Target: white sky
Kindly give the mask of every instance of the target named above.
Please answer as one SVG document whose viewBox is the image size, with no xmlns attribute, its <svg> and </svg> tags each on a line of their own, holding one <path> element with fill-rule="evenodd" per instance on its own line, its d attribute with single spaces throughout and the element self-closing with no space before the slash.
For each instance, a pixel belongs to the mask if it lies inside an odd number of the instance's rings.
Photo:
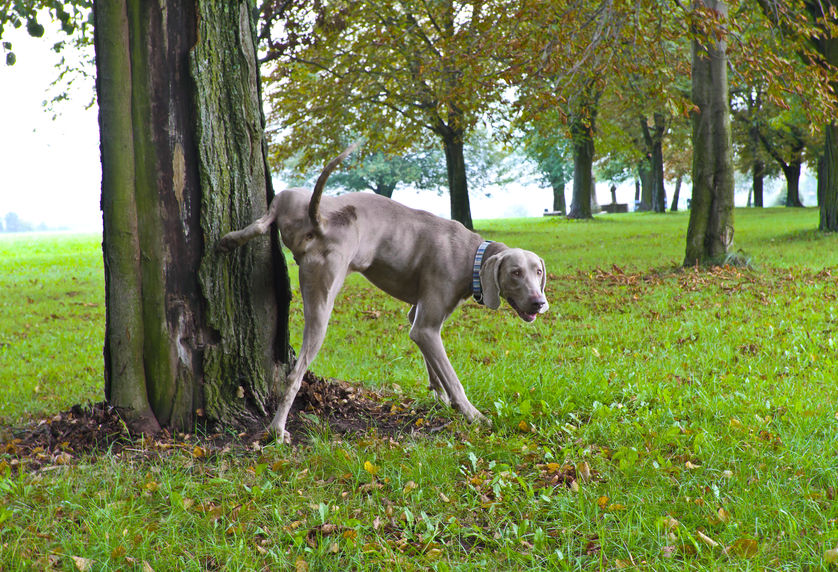
<svg viewBox="0 0 838 572">
<path fill-rule="evenodd" d="M 66 228 L 77 231 L 101 231 L 99 203 L 101 178 L 97 108 L 83 109 L 89 103 L 93 90 L 92 81 L 79 87 L 70 100 L 57 105 L 57 119 L 42 103 L 57 93 L 49 84 L 58 76 L 54 66 L 59 57 L 50 48 L 59 36 L 52 32 L 54 39 L 32 39 L 22 30 L 7 30 L 3 41 L 12 41 L 17 58 L 16 66 L 7 66 L 0 57 L 0 218 L 13 211 L 26 221 L 36 225 L 44 223 L 51 228 Z M 549 189 L 530 186 L 526 189 L 514 184 L 502 189 L 494 189 L 489 197 L 479 191 L 471 190 L 472 216 L 476 219 L 502 217 L 537 216 L 552 206 L 552 194 Z M 448 194 L 398 190 L 394 199 L 447 217 L 450 211 Z M 630 181 L 618 187 L 618 201 L 633 204 L 634 184 Z M 814 181 L 806 175 L 801 182 L 806 204 L 813 205 Z M 596 186 L 600 204 L 610 203 L 609 182 L 601 182 Z M 748 190 L 738 189 L 736 205 L 744 205 Z M 682 201 L 689 196 L 689 188 L 683 188 Z M 672 192 L 672 184 L 667 184 L 668 195 Z"/>
<path fill-rule="evenodd" d="M 60 58 L 50 48 L 56 40 L 30 38 L 24 30 L 5 29 L 3 40 L 12 42 L 18 62 L 13 66 L 5 66 L 5 56 L 0 57 L 0 218 L 13 211 L 25 221 L 38 225 L 42 222 L 53 228 L 64 227 L 80 231 L 101 230 L 101 216 L 99 205 L 101 173 L 99 160 L 97 108 L 84 109 L 93 91 L 91 83 L 71 101 L 57 105 L 58 116 L 53 122 L 51 113 L 44 108 L 43 102 L 57 93 L 48 86 L 58 76 L 54 66 Z"/>
</svg>

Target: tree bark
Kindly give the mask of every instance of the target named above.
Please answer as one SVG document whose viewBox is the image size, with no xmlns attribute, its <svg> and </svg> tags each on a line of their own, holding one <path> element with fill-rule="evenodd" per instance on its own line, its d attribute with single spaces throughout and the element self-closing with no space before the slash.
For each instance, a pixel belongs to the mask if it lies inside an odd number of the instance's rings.
<svg viewBox="0 0 838 572">
<path fill-rule="evenodd" d="M 752 182 L 753 202 L 753 206 L 757 208 L 763 208 L 764 204 L 764 183 L 765 165 L 763 161 L 759 159 L 753 160 L 752 169 Z"/>
<path fill-rule="evenodd" d="M 671 204 L 670 211 L 673 212 L 678 212 L 678 205 L 681 187 L 682 185 L 682 179 L 683 179 L 682 175 L 678 175 L 673 195 L 672 206 Z"/>
<path fill-rule="evenodd" d="M 666 131 L 666 121 L 663 113 L 653 113 L 653 128 L 649 126 L 646 117 L 640 117 L 640 123 L 647 154 L 647 165 L 649 170 L 647 174 L 649 188 L 644 194 L 645 207 L 659 213 L 665 212 L 666 200 L 664 181 L 663 155 L 662 146 L 663 138 Z"/>
<path fill-rule="evenodd" d="M 790 207 L 802 207 L 803 205 L 800 199 L 799 190 L 799 182 L 801 170 L 801 160 L 797 159 L 787 164 L 781 165 L 787 184 L 787 193 L 785 206 Z"/>
<path fill-rule="evenodd" d="M 593 136 L 596 111 L 594 106 L 585 106 L 571 118 L 570 128 L 572 139 L 572 148 L 574 167 L 572 199 L 570 209 L 566 217 L 570 219 L 592 219 L 592 211 L 591 207 L 593 183 L 593 177 L 592 170 L 594 154 L 594 143 Z"/>
<path fill-rule="evenodd" d="M 726 43 L 722 36 L 702 39 L 697 33 L 692 42 L 692 99 L 698 110 L 692 117 L 693 165 L 693 189 L 684 265 L 689 266 L 697 264 L 720 263 L 733 244 L 733 212 L 734 182 L 732 160 L 727 71 Z M 694 0 L 694 8 L 707 8 L 721 18 L 726 17 L 727 9 L 724 0 Z"/>
<path fill-rule="evenodd" d="M 247 225 L 263 213 L 273 193 L 265 161 L 259 78 L 249 3 L 224 0 L 164 0 L 154 3 L 126 0 L 94 3 L 95 35 L 102 169 L 103 251 L 106 273 L 105 391 L 107 399 L 119 409 L 132 430 L 154 432 L 162 426 L 189 431 L 201 420 L 237 426 L 267 417 L 276 387 L 288 360 L 287 314 L 291 290 L 276 234 L 225 258 L 215 254 L 214 244 L 224 232 Z"/>
<path fill-rule="evenodd" d="M 640 202 L 637 211 L 647 211 L 651 210 L 652 200 L 652 192 L 653 186 L 652 181 L 651 158 L 646 155 L 638 164 L 637 168 L 640 187 Z"/>
<path fill-rule="evenodd" d="M 838 231 L 838 123 L 833 123 L 826 128 L 824 151 L 819 161 L 818 176 L 818 194 L 820 211 L 819 226 L 820 231 L 833 232 Z"/>
<path fill-rule="evenodd" d="M 566 213 L 565 182 L 561 180 L 555 179 L 550 181 L 553 192 L 553 211 L 556 212 Z"/>
<path fill-rule="evenodd" d="M 450 200 L 451 219 L 459 222 L 469 229 L 473 229 L 464 156 L 464 145 L 462 133 L 446 127 L 438 131 L 442 136 L 446 161 Z"/>
</svg>

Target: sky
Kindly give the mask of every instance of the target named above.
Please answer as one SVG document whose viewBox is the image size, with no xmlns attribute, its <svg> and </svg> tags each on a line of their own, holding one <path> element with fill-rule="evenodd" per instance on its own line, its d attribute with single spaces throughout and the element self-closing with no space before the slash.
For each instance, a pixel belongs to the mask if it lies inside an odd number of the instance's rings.
<svg viewBox="0 0 838 572">
<path fill-rule="evenodd" d="M 65 228 L 78 231 L 94 231 L 102 229 L 99 205 L 101 175 L 99 159 L 97 112 L 95 108 L 85 109 L 93 92 L 92 81 L 75 93 L 70 101 L 57 104 L 58 117 L 53 121 L 53 113 L 44 109 L 43 102 L 58 93 L 49 86 L 59 74 L 54 67 L 60 57 L 50 49 L 55 40 L 30 38 L 25 31 L 6 29 L 3 40 L 12 42 L 18 62 L 12 66 L 5 65 L 5 55 L 0 60 L 0 218 L 11 212 L 17 213 L 21 219 L 36 225 L 42 223 L 51 228 Z"/>
<path fill-rule="evenodd" d="M 86 108 L 93 95 L 92 79 L 75 89 L 68 101 L 57 104 L 53 112 L 44 107 L 43 102 L 58 94 L 50 85 L 57 76 L 55 65 L 59 58 L 50 48 L 60 36 L 47 25 L 47 35 L 40 39 L 31 38 L 22 30 L 8 30 L 3 40 L 12 42 L 17 59 L 15 66 L 7 66 L 0 57 L 0 218 L 11 212 L 35 226 L 43 224 L 50 228 L 87 232 L 101 232 L 102 222 L 99 207 L 101 177 L 97 107 Z M 552 191 L 531 183 L 526 188 L 512 183 L 503 188 L 490 189 L 488 194 L 472 188 L 470 197 L 473 219 L 505 217 L 538 216 L 552 207 Z M 401 189 L 395 192 L 393 198 L 415 208 L 419 208 L 447 217 L 450 211 L 448 195 L 429 191 L 419 192 Z M 804 203 L 814 204 L 814 179 L 807 172 L 801 181 Z M 630 181 L 618 186 L 618 201 L 633 204 L 634 184 Z M 596 186 L 599 204 L 610 203 L 609 182 L 603 181 Z M 747 195 L 747 178 L 741 178 L 735 204 L 744 206 Z M 766 205 L 771 204 L 771 195 L 782 191 L 783 181 L 768 181 Z M 275 181 L 276 189 L 284 188 L 282 181 Z M 689 188 L 683 188 L 682 197 L 689 196 Z M 669 184 L 667 190 L 671 196 L 673 185 Z M 570 199 L 570 184 L 565 195 Z"/>
</svg>

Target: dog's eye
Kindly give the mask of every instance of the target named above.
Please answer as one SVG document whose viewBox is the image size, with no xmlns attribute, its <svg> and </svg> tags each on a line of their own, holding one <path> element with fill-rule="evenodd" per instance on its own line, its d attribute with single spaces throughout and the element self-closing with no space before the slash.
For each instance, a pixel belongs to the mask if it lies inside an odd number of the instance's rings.
<svg viewBox="0 0 838 572">
<path fill-rule="evenodd" d="M 522 277 L 523 274 L 521 270 L 520 269 L 516 269 L 511 272 L 511 273 L 514 277 L 518 278 Z"/>
<path fill-rule="evenodd" d="M 541 268 L 537 268 L 536 271 L 537 275 L 540 276 L 542 275 L 542 271 Z"/>
<path fill-rule="evenodd" d="M 314 233 L 315 232 L 308 232 L 305 236 L 305 240 L 313 240 L 315 236 Z"/>
</svg>

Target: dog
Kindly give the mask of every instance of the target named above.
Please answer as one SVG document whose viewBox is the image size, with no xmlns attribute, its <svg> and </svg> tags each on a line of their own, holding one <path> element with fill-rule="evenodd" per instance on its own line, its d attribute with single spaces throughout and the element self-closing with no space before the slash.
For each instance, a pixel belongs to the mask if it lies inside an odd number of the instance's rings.
<svg viewBox="0 0 838 572">
<path fill-rule="evenodd" d="M 545 294 L 546 272 L 544 261 L 532 252 L 485 240 L 458 222 L 441 218 L 427 212 L 410 208 L 379 195 L 354 193 L 322 198 L 323 189 L 330 174 L 354 149 L 353 145 L 327 164 L 311 192 L 300 188 L 287 189 L 276 195 L 265 215 L 244 229 L 228 233 L 219 242 L 218 251 L 228 252 L 269 231 L 272 223 L 276 220 L 284 244 L 291 252 L 299 268 L 299 278 L 304 310 L 304 326 L 302 346 L 296 362 L 287 377 L 285 391 L 268 429 L 281 441 L 291 442 L 285 428 L 288 415 L 305 373 L 321 347 L 336 297 L 349 273 L 359 272 L 384 292 L 409 304 L 410 337 L 420 349 L 428 371 L 429 387 L 439 399 L 464 415 L 469 422 L 489 422 L 470 402 L 447 356 L 441 337 L 442 324 L 459 304 L 472 295 L 477 302 L 496 310 L 504 298 L 524 322 L 532 322 L 549 307 Z"/>
</svg>

